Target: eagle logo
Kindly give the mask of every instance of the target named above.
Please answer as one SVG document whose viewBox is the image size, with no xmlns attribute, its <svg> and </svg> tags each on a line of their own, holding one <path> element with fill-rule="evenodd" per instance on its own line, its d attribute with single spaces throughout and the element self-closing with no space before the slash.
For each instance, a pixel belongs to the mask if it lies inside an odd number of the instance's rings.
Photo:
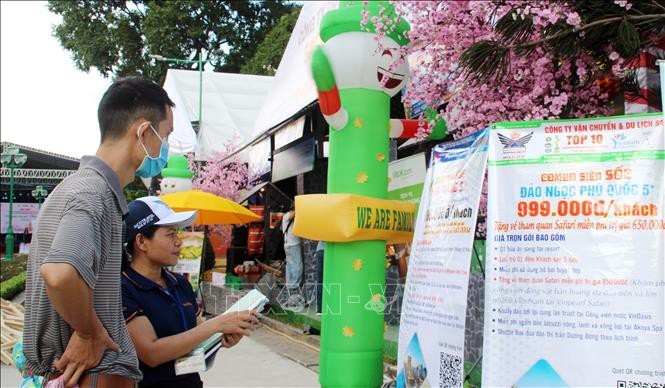
<svg viewBox="0 0 665 388">
<path fill-rule="evenodd" d="M 504 147 L 504 149 L 517 148 L 524 148 L 528 142 L 532 139 L 534 132 L 531 132 L 526 135 L 519 137 L 519 133 L 513 133 L 512 137 L 508 137 L 500 133 L 497 133 L 499 140 Z"/>
</svg>

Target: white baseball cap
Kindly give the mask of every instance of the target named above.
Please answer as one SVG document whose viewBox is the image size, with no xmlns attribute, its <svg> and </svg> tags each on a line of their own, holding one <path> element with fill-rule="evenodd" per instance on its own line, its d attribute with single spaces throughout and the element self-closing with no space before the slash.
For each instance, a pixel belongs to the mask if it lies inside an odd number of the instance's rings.
<svg viewBox="0 0 665 388">
<path fill-rule="evenodd" d="M 174 212 L 165 202 L 158 197 L 152 196 L 147 196 L 136 199 L 128 204 L 129 211 L 125 221 L 127 233 L 125 242 L 131 242 L 137 234 L 149 227 L 154 225 L 161 226 L 172 226 L 183 227 L 190 226 L 194 221 L 197 215 L 197 211 Z"/>
</svg>

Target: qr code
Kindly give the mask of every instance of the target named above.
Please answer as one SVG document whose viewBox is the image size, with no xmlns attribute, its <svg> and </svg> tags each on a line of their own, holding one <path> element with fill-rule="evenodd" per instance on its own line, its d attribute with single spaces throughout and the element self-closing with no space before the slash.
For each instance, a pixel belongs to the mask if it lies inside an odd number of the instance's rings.
<svg viewBox="0 0 665 388">
<path fill-rule="evenodd" d="M 617 388 L 665 388 L 665 384 L 661 383 L 649 383 L 645 382 L 627 381 L 621 380 L 623 381 L 617 381 Z"/>
<path fill-rule="evenodd" d="M 442 352 L 440 354 L 439 381 L 439 388 L 457 387 L 461 387 L 463 383 L 462 378 L 463 370 L 461 357 Z"/>
</svg>

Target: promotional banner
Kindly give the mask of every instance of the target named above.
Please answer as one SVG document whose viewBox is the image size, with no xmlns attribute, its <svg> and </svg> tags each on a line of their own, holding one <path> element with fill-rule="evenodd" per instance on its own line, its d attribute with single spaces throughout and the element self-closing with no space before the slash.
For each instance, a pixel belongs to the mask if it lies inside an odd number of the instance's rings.
<svg viewBox="0 0 665 388">
<path fill-rule="evenodd" d="M 27 231 L 27 233 L 32 233 L 33 226 L 35 226 L 39 210 L 39 204 L 35 203 L 13 203 L 12 212 L 12 225 L 14 234 L 21 234 Z M 1 215 L 0 220 L 0 233 L 6 234 L 8 224 L 9 203 L 4 202 L 0 204 L 0 211 Z"/>
<path fill-rule="evenodd" d="M 178 237 L 182 242 L 180 256 L 177 263 L 172 269 L 173 272 L 184 274 L 190 282 L 195 292 L 197 292 L 198 288 L 204 238 L 204 232 L 194 232 L 178 231 Z"/>
<path fill-rule="evenodd" d="M 421 153 L 389 163 L 388 168 L 389 179 L 388 182 L 388 199 L 419 203 L 422 193 L 426 172 L 425 154 Z"/>
<path fill-rule="evenodd" d="M 461 387 L 463 383 L 465 324 L 470 263 L 480 196 L 487 159 L 487 129 L 465 138 L 436 146 L 433 150 L 416 224 L 401 316 L 399 338 L 397 387 Z"/>
<path fill-rule="evenodd" d="M 659 113 L 576 120 L 540 121 L 496 124 L 490 131 L 487 273 L 485 289 L 485 321 L 482 376 L 483 386 L 588 386 L 625 387 L 638 386 L 663 387 L 665 380 L 665 353 L 663 336 L 665 229 L 665 157 L 663 116 Z"/>
</svg>

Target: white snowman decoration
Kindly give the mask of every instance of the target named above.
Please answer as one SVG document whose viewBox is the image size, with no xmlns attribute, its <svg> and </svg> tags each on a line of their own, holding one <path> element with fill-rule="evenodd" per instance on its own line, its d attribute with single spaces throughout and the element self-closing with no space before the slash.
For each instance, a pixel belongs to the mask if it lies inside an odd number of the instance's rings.
<svg viewBox="0 0 665 388">
<path fill-rule="evenodd" d="M 161 194 L 166 194 L 185 191 L 192 189 L 192 182 L 193 172 L 188 167 L 188 162 L 186 157 L 182 155 L 173 155 L 169 157 L 167 167 L 161 171 L 162 179 L 160 184 Z"/>
</svg>

